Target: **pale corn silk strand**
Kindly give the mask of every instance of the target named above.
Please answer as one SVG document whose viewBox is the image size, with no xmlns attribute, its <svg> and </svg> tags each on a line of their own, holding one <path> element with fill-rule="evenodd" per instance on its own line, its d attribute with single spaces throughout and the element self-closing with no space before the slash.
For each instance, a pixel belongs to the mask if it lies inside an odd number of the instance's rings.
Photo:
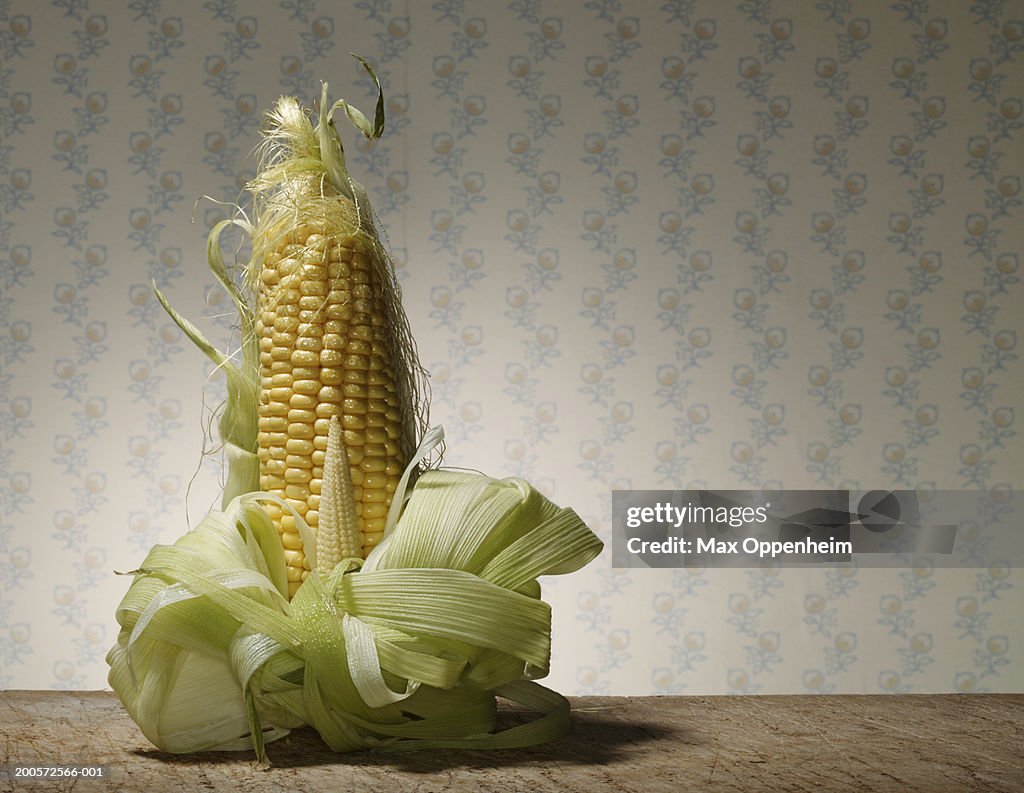
<svg viewBox="0 0 1024 793">
<path fill-rule="evenodd" d="M 242 219 L 225 220 L 212 229 L 207 246 L 208 265 L 238 309 L 241 339 L 240 360 L 221 353 L 156 290 L 170 316 L 227 377 L 228 395 L 217 426 L 227 453 L 228 475 L 222 505 L 172 546 L 155 546 L 138 571 L 117 612 L 121 633 L 108 655 L 109 682 L 144 733 L 157 746 L 170 752 L 254 748 L 261 762 L 267 763 L 265 745 L 301 725 L 312 725 L 333 749 L 510 748 L 553 740 L 569 730 L 569 703 L 533 681 L 547 673 L 550 651 L 550 609 L 540 598 L 539 576 L 575 571 L 600 554 L 602 543 L 571 510 L 558 508 L 521 479 L 495 480 L 481 474 L 427 469 L 444 444 L 440 427 L 426 431 L 427 384 L 400 300 L 391 261 L 376 235 L 366 191 L 347 175 L 342 147 L 330 117 L 340 108 L 367 137 L 379 137 L 384 121 L 381 95 L 373 122 L 345 103 L 328 104 L 325 84 L 316 128 L 295 101 L 284 97 L 275 108 L 259 175 L 253 184 L 260 231 Z M 254 314 L 250 304 L 258 260 L 298 223 L 341 229 L 375 252 L 394 344 L 410 432 L 404 436 L 408 461 L 387 514 L 384 539 L 366 558 L 326 559 L 318 566 L 316 533 L 289 504 L 274 494 L 260 493 L 256 436 L 260 374 Z M 284 553 L 277 531 L 261 505 L 270 501 L 293 516 L 312 572 L 290 601 Z M 240 289 L 223 261 L 219 235 L 233 224 L 252 235 L 255 249 Z M 494 733 L 497 694 L 542 714 L 534 721 Z"/>
</svg>

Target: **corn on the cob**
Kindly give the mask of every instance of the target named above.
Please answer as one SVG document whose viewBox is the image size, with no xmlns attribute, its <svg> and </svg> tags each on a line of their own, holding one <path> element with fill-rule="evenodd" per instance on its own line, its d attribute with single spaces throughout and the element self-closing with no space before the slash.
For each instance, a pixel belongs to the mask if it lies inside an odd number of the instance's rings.
<svg viewBox="0 0 1024 793">
<path fill-rule="evenodd" d="M 329 116 L 325 85 L 319 124 L 315 129 L 294 98 L 281 98 L 270 118 L 269 161 L 251 186 L 258 200 L 253 243 L 257 302 L 255 330 L 259 341 L 260 375 L 258 452 L 261 490 L 278 495 L 290 510 L 272 502 L 266 506 L 284 544 L 291 595 L 309 574 L 310 566 L 295 514 L 317 534 L 331 532 L 318 545 L 338 548 L 343 555 L 364 557 L 382 538 L 391 501 L 422 426 L 416 405 L 420 373 L 391 266 L 373 228 L 365 192 L 347 176 L 340 142 Z M 329 430 L 338 418 L 342 443 L 334 447 L 338 460 L 330 460 Z M 329 478 L 333 495 L 345 502 L 323 507 Z M 324 558 L 317 565 L 327 573 L 338 559 Z M 339 472 L 331 479 L 327 465 Z"/>
<path fill-rule="evenodd" d="M 365 191 L 349 178 L 331 115 L 339 105 L 369 138 L 384 128 L 380 96 L 374 123 L 342 102 L 328 108 L 325 84 L 317 128 L 292 99 L 282 99 L 272 115 L 268 161 L 253 184 L 257 224 L 235 217 L 214 225 L 207 242 L 208 264 L 238 310 L 242 341 L 239 361 L 217 349 L 155 289 L 169 315 L 226 376 L 228 393 L 218 426 L 229 466 L 222 507 L 172 545 L 155 547 L 139 569 L 116 615 L 122 629 L 108 655 L 111 685 L 145 734 L 160 748 L 174 752 L 252 748 L 266 767 L 265 744 L 307 723 L 336 751 L 372 748 L 512 748 L 560 738 L 569 728 L 569 702 L 531 680 L 548 672 L 551 609 L 539 599 L 537 576 L 575 571 L 601 551 L 601 543 L 571 510 L 559 509 L 521 480 L 498 481 L 475 473 L 431 472 L 411 492 L 401 516 L 399 507 L 420 463 L 444 438 L 438 426 L 415 443 L 426 424 L 425 385 L 387 256 L 377 239 Z M 233 224 L 250 232 L 254 245 L 246 284 L 259 301 L 255 312 L 225 266 L 219 233 Z M 498 693 L 544 715 L 538 720 L 492 735 Z M 355 571 L 342 560 L 363 554 L 380 539 L 382 530 L 394 532 Z"/>
<path fill-rule="evenodd" d="M 353 555 L 363 555 L 381 539 L 390 500 L 407 461 L 403 452 L 401 410 L 394 357 L 384 323 L 385 314 L 370 255 L 354 240 L 300 226 L 264 262 L 260 285 L 257 330 L 260 338 L 261 374 L 259 452 L 261 490 L 279 495 L 317 531 L 331 418 L 340 418 L 360 542 Z M 301 581 L 308 569 L 294 517 L 272 503 L 267 508 L 280 531 L 292 581 Z"/>
</svg>

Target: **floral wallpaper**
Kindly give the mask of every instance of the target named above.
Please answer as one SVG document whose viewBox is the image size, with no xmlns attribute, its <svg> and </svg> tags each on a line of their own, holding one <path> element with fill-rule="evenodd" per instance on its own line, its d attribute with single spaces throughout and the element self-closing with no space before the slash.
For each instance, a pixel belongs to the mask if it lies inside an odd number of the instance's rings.
<svg viewBox="0 0 1024 793">
<path fill-rule="evenodd" d="M 282 93 L 318 98 L 320 81 L 369 111 L 374 89 L 348 52 L 359 52 L 376 65 L 387 94 L 388 132 L 377 144 L 347 136 L 350 168 L 367 185 L 399 268 L 405 301 L 433 386 L 433 421 L 446 426 L 448 464 L 528 478 L 607 538 L 613 488 L 1016 488 L 1024 468 L 1016 411 L 1022 408 L 1022 227 L 1024 7 L 1008 0 L 422 0 L 187 0 L 0 0 L 0 688 L 103 688 L 116 605 L 149 545 L 173 541 L 217 502 L 222 465 L 209 425 L 224 385 L 152 297 L 153 283 L 221 345 L 234 344 L 230 306 L 205 268 L 204 235 L 244 197 L 262 112 Z M 608 552 L 580 573 L 545 587 L 555 615 L 552 685 L 568 694 L 1024 691 L 1021 573 L 980 546 L 972 570 L 935 569 L 923 559 L 904 569 L 614 570 Z M 244 239 L 226 241 L 228 257 L 245 256 Z"/>
</svg>

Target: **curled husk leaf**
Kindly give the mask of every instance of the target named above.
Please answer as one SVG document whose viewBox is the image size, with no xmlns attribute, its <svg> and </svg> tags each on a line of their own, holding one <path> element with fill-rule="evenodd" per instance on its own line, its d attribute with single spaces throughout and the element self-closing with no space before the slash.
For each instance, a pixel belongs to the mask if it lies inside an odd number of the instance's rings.
<svg viewBox="0 0 1024 793">
<path fill-rule="evenodd" d="M 308 723 L 337 751 L 371 748 L 509 748 L 551 740 L 565 734 L 569 725 L 568 701 L 532 681 L 547 674 L 550 651 L 550 607 L 540 599 L 538 576 L 572 572 L 598 555 L 603 545 L 572 510 L 558 508 L 522 479 L 497 480 L 475 473 L 433 470 L 421 475 L 392 534 L 365 560 L 344 560 L 328 575 L 311 575 L 289 603 L 281 545 L 256 492 L 236 497 L 223 512 L 213 512 L 173 545 L 152 548 L 116 613 L 122 631 L 108 657 L 111 685 L 149 740 L 166 752 L 258 748 Z M 496 693 L 543 713 L 534 721 L 495 734 Z"/>
</svg>

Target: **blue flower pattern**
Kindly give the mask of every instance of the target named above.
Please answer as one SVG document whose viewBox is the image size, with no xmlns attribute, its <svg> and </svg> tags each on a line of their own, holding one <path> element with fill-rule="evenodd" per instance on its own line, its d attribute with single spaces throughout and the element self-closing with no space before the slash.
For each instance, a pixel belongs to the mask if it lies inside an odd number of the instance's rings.
<svg viewBox="0 0 1024 793">
<path fill-rule="evenodd" d="M 528 478 L 577 510 L 607 540 L 614 488 L 911 487 L 977 490 L 984 519 L 1012 522 L 1003 498 L 1020 463 L 1021 208 L 1024 24 L 1012 4 L 989 0 L 730 0 L 666 0 L 644 5 L 611 0 L 399 3 L 363 0 L 344 8 L 318 0 L 280 0 L 255 6 L 224 0 L 188 5 L 132 0 L 118 17 L 96 0 L 0 1 L 0 687 L 72 689 L 103 686 L 111 614 L 124 586 L 110 571 L 131 569 L 151 544 L 172 541 L 215 500 L 224 465 L 208 428 L 225 386 L 155 303 L 154 282 L 222 347 L 238 348 L 230 303 L 202 266 L 204 236 L 242 202 L 262 111 L 284 92 L 313 104 L 323 77 L 336 94 L 368 107 L 375 91 L 346 55 L 357 50 L 374 64 L 388 97 L 389 134 L 377 142 L 345 138 L 349 161 L 367 186 L 389 243 L 433 392 L 433 420 L 447 427 L 447 463 Z M 946 571 L 908 555 L 904 569 L 612 570 L 600 563 L 546 591 L 555 612 L 553 685 L 574 694 L 992 691 L 1020 688 L 1018 575 L 975 525 L 965 525 L 961 552 L 974 570 Z M 225 234 L 227 262 L 245 261 L 248 241 Z"/>
</svg>

